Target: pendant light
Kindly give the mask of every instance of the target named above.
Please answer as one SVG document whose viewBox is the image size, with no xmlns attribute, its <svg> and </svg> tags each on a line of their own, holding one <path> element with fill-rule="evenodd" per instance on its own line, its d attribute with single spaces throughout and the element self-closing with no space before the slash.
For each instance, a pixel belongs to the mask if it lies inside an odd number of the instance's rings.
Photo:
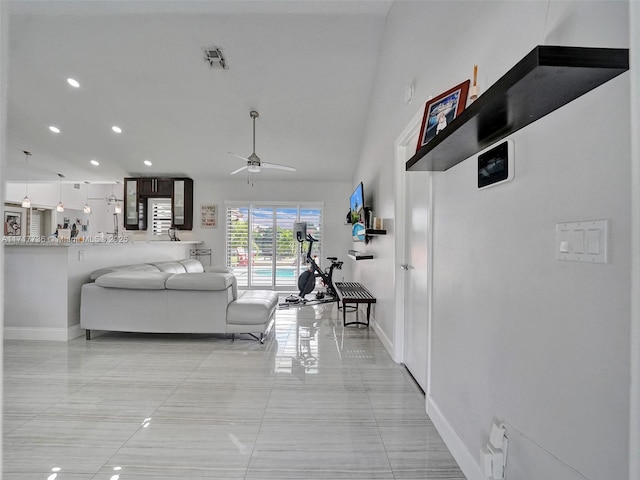
<svg viewBox="0 0 640 480">
<path fill-rule="evenodd" d="M 28 186 L 29 176 L 28 161 L 28 157 L 32 155 L 29 151 L 22 151 L 25 155 L 26 165 L 26 175 L 25 192 L 25 196 L 22 202 L 22 207 L 25 208 L 30 208 L 31 206 L 31 201 L 29 197 L 28 196 Z"/>
<path fill-rule="evenodd" d="M 89 199 L 89 188 L 90 182 L 85 182 L 87 186 L 86 189 L 86 202 L 83 208 L 83 213 L 90 214 L 91 212 L 91 208 L 88 201 Z"/>
<path fill-rule="evenodd" d="M 122 212 L 122 207 L 121 207 L 119 199 L 115 196 L 114 192 L 114 188 L 112 185 L 112 194 L 111 198 L 112 202 L 115 202 L 114 213 L 119 214 Z M 116 181 L 116 184 L 118 185 L 121 183 L 118 181 Z"/>
<path fill-rule="evenodd" d="M 58 175 L 60 179 L 60 200 L 56 208 L 57 212 L 64 212 L 64 205 L 62 201 L 62 178 L 66 177 L 63 174 L 59 173 L 58 174 Z"/>
</svg>

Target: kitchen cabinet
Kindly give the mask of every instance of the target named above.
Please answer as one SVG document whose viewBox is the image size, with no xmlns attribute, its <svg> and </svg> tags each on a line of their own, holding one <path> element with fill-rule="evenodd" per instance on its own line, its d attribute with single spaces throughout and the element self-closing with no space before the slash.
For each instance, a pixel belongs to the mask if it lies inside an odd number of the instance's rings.
<svg viewBox="0 0 640 480">
<path fill-rule="evenodd" d="M 147 230 L 147 202 L 149 198 L 172 198 L 172 228 L 184 230 L 193 230 L 193 180 L 185 177 L 175 177 L 171 178 L 165 177 L 132 177 L 124 179 L 125 194 L 124 209 L 124 226 L 126 230 Z"/>
<path fill-rule="evenodd" d="M 162 198 L 170 197 L 172 194 L 172 189 L 173 183 L 171 178 L 155 177 L 142 177 L 138 179 L 139 195 L 147 198 L 151 197 Z"/>
<path fill-rule="evenodd" d="M 193 226 L 193 180 L 189 178 L 172 178 L 172 227 L 184 230 L 192 230 Z"/>
</svg>

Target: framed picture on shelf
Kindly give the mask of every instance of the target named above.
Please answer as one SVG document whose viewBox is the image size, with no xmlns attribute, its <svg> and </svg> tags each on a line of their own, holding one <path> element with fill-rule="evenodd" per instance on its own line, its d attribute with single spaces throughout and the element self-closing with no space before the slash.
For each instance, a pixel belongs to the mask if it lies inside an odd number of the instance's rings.
<svg viewBox="0 0 640 480">
<path fill-rule="evenodd" d="M 201 205 L 201 228 L 217 228 L 217 204 L 208 204 L 206 205 Z"/>
<path fill-rule="evenodd" d="M 22 236 L 21 227 L 22 213 L 18 212 L 5 211 L 4 216 L 4 236 Z"/>
<path fill-rule="evenodd" d="M 469 79 L 441 94 L 433 98 L 426 103 L 417 147 L 416 151 L 426 144 L 442 131 L 450 122 L 464 111 L 466 105 L 470 81 Z"/>
</svg>

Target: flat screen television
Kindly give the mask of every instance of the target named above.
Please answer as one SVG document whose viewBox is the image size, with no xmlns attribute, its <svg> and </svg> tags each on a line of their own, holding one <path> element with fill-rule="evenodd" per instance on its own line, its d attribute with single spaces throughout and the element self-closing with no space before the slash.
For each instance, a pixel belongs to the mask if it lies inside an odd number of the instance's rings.
<svg viewBox="0 0 640 480">
<path fill-rule="evenodd" d="M 350 216 L 352 227 L 352 240 L 355 242 L 365 242 L 365 215 L 364 200 L 363 183 L 360 182 L 350 197 Z"/>
</svg>

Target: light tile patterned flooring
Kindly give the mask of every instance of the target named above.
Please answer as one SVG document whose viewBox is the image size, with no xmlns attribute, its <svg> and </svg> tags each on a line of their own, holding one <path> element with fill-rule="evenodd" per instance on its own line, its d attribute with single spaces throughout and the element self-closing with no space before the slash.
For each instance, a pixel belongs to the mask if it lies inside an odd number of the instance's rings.
<svg viewBox="0 0 640 480">
<path fill-rule="evenodd" d="M 424 411 L 424 398 L 402 366 L 394 363 L 371 328 L 343 327 L 335 304 L 277 310 L 276 330 L 263 345 L 244 335 L 234 341 L 223 335 L 155 335 L 106 333 L 88 342 L 82 337 L 66 342 L 4 341 L 4 447 L 3 478 L 13 480 L 82 480 L 321 479 L 326 480 L 465 479 Z"/>
</svg>

